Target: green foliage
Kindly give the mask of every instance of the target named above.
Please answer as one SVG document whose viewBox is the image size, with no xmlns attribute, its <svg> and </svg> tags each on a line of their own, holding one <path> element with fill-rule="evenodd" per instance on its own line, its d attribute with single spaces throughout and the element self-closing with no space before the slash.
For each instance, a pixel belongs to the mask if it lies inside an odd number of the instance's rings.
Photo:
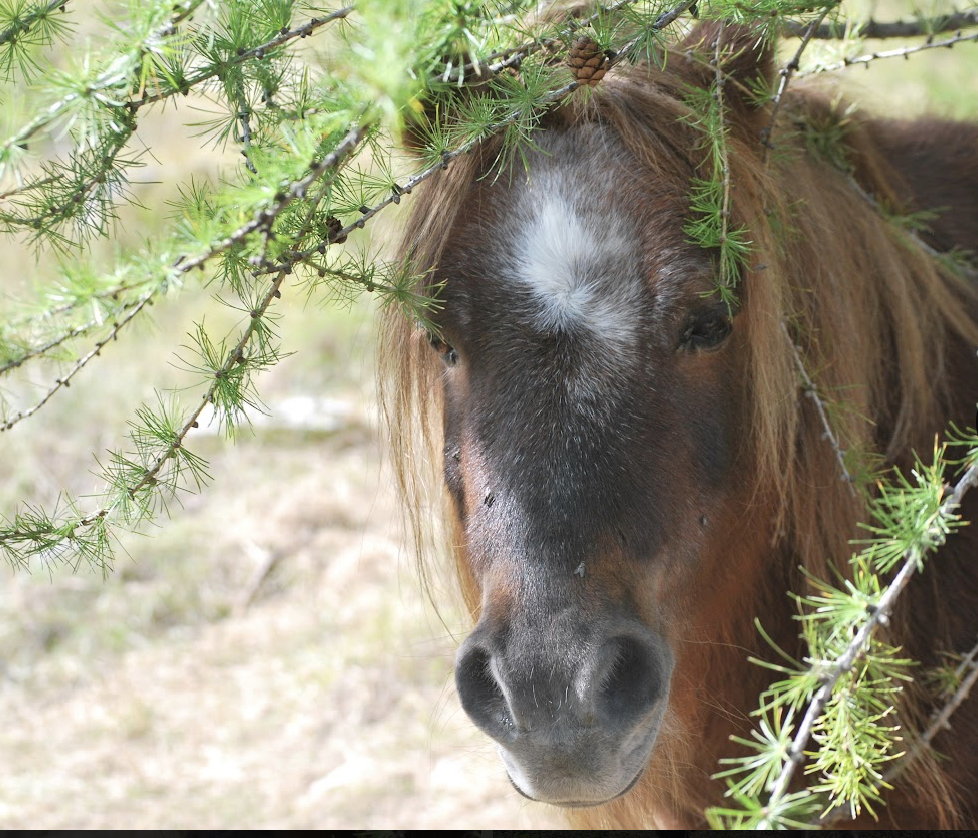
<svg viewBox="0 0 978 838">
<path fill-rule="evenodd" d="M 70 25 L 65 16 L 66 4 L 63 0 L 6 0 L 0 4 L 0 82 L 11 82 L 19 76 L 28 81 L 39 68 L 34 56 L 36 51 L 66 38 L 70 32 Z"/>
<path fill-rule="evenodd" d="M 755 661 L 781 675 L 761 696 L 753 739 L 734 739 L 753 752 L 746 756 L 721 760 L 728 768 L 716 775 L 727 780 L 728 794 L 737 805 L 710 810 L 711 823 L 718 828 L 789 828 L 799 825 L 798 815 L 818 811 L 821 818 L 843 807 L 851 818 L 866 811 L 875 817 L 888 783 L 884 767 L 905 753 L 900 729 L 894 720 L 897 698 L 915 663 L 875 633 L 886 622 L 893 603 L 913 573 L 922 571 L 925 557 L 944 544 L 948 536 L 965 523 L 956 512 L 962 493 L 978 481 L 978 431 L 962 432 L 952 428 L 947 443 L 936 448 L 929 464 L 919 461 L 909 476 L 896 472 L 890 482 L 881 482 L 867 529 L 872 535 L 851 558 L 850 575 L 839 574 L 838 584 L 809 577 L 813 593 L 796 597 L 807 653 L 803 662 L 796 661 L 774 646 L 787 665 Z M 787 793 L 788 781 L 804 755 L 809 756 L 804 771 L 810 777 L 803 791 Z M 950 495 L 944 478 L 950 466 L 957 466 L 957 486 Z M 962 673 L 942 677 L 945 691 L 952 690 Z M 899 566 L 899 573 L 888 583 L 883 581 Z M 951 457 L 952 449 L 964 449 L 961 456 Z M 810 740 L 817 747 L 806 751 Z"/>
<path fill-rule="evenodd" d="M 855 105 L 849 104 L 840 113 L 838 104 L 824 121 L 808 120 L 803 127 L 806 149 L 810 155 L 824 160 L 837 169 L 848 174 L 852 173 L 853 166 L 848 157 L 848 151 L 845 143 L 852 114 L 855 109 Z"/>
<path fill-rule="evenodd" d="M 39 554 L 72 562 L 75 548 L 101 568 L 112 563 L 112 538 L 98 538 L 96 550 L 79 539 L 83 531 L 135 526 L 167 512 L 169 500 L 204 484 L 205 465 L 188 452 L 186 438 L 207 407 L 231 436 L 250 409 L 262 409 L 255 379 L 284 356 L 275 326 L 274 304 L 287 285 L 324 300 L 348 300 L 365 290 L 424 324 L 431 301 L 404 266 L 385 262 L 348 237 L 437 168 L 424 160 L 406 180 L 397 173 L 390 140 L 406 113 L 417 114 L 421 96 L 433 101 L 527 37 L 527 27 L 516 23 L 530 3 L 367 1 L 327 12 L 293 0 L 232 0 L 220 4 L 189 0 L 183 3 L 133 2 L 105 13 L 100 47 L 70 56 L 62 67 L 48 63 L 30 95 L 32 117 L 12 128 L 0 147 L 0 175 L 9 186 L 0 196 L 0 231 L 28 239 L 41 259 L 60 252 L 59 278 L 22 317 L 6 317 L 0 332 L 0 375 L 46 358 L 68 366 L 34 404 L 18 405 L 0 396 L 0 429 L 7 432 L 45 406 L 156 300 L 180 291 L 193 276 L 213 285 L 215 302 L 240 313 L 240 326 L 218 335 L 202 319 L 177 353 L 179 367 L 197 378 L 198 399 L 183 407 L 186 395 L 167 394 L 137 413 L 128 452 L 110 451 L 101 472 L 107 487 L 92 512 L 67 495 L 48 519 L 40 509 L 5 520 L 0 535 L 0 552 L 17 565 Z M 205 143 L 241 148 L 241 164 L 218 182 L 197 179 L 178 186 L 167 234 L 106 260 L 91 244 L 114 235 L 119 207 L 134 201 L 129 179 L 144 161 L 136 143 L 143 111 L 181 103 L 207 95 L 217 106 L 201 117 L 198 104 L 186 117 Z M 525 60 L 518 75 L 494 73 L 485 94 L 469 97 L 463 119 L 435 127 L 438 167 L 494 132 L 504 135 L 498 170 L 523 157 L 544 108 L 573 89 L 546 60 Z M 60 8 L 22 4 L 7 8 L 11 27 L 0 39 L 10 63 L 18 45 L 44 46 L 72 32 Z M 338 59 L 324 63 L 297 48 L 305 37 L 326 37 Z M 68 143 L 68 153 L 44 155 L 52 139 Z M 78 341 L 89 341 L 89 351 L 77 353 Z"/>
<path fill-rule="evenodd" d="M 736 286 L 750 251 L 751 244 L 743 227 L 731 227 L 730 180 L 725 113 L 722 92 L 725 81 L 720 70 L 710 89 L 689 88 L 687 99 L 695 115 L 689 121 L 702 132 L 705 161 L 701 166 L 702 176 L 694 178 L 690 196 L 690 208 L 691 218 L 684 228 L 691 241 L 701 247 L 717 254 L 717 293 L 731 311 L 737 306 Z M 719 66 L 721 57 L 718 46 L 714 60 Z"/>
</svg>

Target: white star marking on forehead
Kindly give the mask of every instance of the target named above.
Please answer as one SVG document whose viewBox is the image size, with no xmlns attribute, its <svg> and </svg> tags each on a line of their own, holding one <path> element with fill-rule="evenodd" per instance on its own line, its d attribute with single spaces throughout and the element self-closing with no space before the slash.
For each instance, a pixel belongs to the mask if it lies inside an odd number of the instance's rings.
<svg viewBox="0 0 978 838">
<path fill-rule="evenodd" d="M 637 341 L 641 302 L 642 261 L 635 235 L 628 236 L 624 223 L 592 209 L 578 210 L 578 201 L 568 195 L 569 188 L 581 182 L 574 182 L 572 173 L 547 172 L 540 176 L 535 175 L 521 197 L 518 216 L 522 220 L 512 240 L 515 279 L 531 291 L 536 305 L 531 313 L 533 326 L 543 332 L 590 332 L 606 343 L 625 350 Z"/>
</svg>

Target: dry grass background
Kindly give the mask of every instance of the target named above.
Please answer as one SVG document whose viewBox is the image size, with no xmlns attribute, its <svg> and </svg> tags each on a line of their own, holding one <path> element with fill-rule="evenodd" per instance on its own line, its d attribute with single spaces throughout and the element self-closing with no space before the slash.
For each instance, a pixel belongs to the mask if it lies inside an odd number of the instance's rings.
<svg viewBox="0 0 978 838">
<path fill-rule="evenodd" d="M 0 828 L 534 828 L 560 825 L 558 814 L 522 800 L 506 782 L 493 749 L 460 712 L 451 682 L 451 658 L 466 627 L 450 604 L 441 604 L 448 630 L 425 604 L 399 529 L 391 480 L 382 456 L 374 394 L 372 305 L 368 300 L 347 309 L 309 301 L 295 288 L 285 295 L 280 331 L 291 355 L 259 382 L 271 415 L 233 445 L 202 432 L 195 446 L 211 463 L 213 483 L 202 496 L 188 496 L 161 529 L 123 540 L 117 570 L 105 580 L 86 572 L 5 573 L 0 589 Z M 37 417 L 0 438 L 0 510 L 10 516 L 20 499 L 51 504 L 62 485 L 82 494 L 95 490 L 92 454 L 117 446 L 133 409 L 158 387 L 182 383 L 170 350 L 204 308 L 211 325 L 233 325 L 226 311 L 209 304 L 207 289 L 190 288 L 155 310 L 154 323 L 138 326 Z M 952 52 L 877 65 L 848 82 L 877 112 L 911 114 L 931 109 L 957 116 L 978 116 L 978 48 L 966 44 Z M 118 238 L 131 244 L 154 234 L 162 200 L 191 175 L 211 177 L 236 159 L 198 146 L 181 120 L 200 118 L 171 111 L 143 118 L 140 134 L 152 146 L 137 194 L 151 211 L 133 211 L 122 218 Z M 1 252 L 0 294 L 23 294 L 29 279 L 44 275 L 29 248 L 8 244 Z M 40 367 L 17 387 L 35 392 L 56 373 Z M 391 238 L 394 223 L 387 219 L 372 232 L 377 242 Z M 879 16 L 901 11 L 891 4 Z"/>
</svg>

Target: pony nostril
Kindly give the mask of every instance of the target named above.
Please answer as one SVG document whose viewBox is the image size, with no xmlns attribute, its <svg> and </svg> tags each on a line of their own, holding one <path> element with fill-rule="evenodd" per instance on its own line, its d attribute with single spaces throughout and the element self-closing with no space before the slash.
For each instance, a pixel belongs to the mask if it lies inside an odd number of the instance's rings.
<svg viewBox="0 0 978 838">
<path fill-rule="evenodd" d="M 597 709 L 605 718 L 618 724 L 636 721 L 650 711 L 661 698 L 663 683 L 660 674 L 656 650 L 638 639 L 626 636 L 616 638 L 605 646 L 605 652 L 597 685 Z"/>
<path fill-rule="evenodd" d="M 490 653 L 480 645 L 460 650 L 455 669 L 456 686 L 463 709 L 482 730 L 497 740 L 512 739 L 516 733 L 516 728 L 504 693 L 492 670 Z"/>
</svg>

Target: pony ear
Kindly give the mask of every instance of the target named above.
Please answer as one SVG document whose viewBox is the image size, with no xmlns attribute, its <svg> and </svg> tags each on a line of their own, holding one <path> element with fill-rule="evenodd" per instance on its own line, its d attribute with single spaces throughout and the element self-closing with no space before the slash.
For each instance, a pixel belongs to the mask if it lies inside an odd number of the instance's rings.
<svg viewBox="0 0 978 838">
<path fill-rule="evenodd" d="M 734 108 L 739 108 L 746 113 L 757 111 L 768 98 L 763 94 L 771 90 L 776 76 L 773 38 L 765 38 L 762 31 L 745 25 L 708 21 L 697 25 L 678 48 L 686 54 L 689 63 L 688 72 L 695 86 L 707 88 L 716 82 L 715 62 L 719 53 L 720 70 L 727 81 L 724 86 L 724 98 Z"/>
</svg>

